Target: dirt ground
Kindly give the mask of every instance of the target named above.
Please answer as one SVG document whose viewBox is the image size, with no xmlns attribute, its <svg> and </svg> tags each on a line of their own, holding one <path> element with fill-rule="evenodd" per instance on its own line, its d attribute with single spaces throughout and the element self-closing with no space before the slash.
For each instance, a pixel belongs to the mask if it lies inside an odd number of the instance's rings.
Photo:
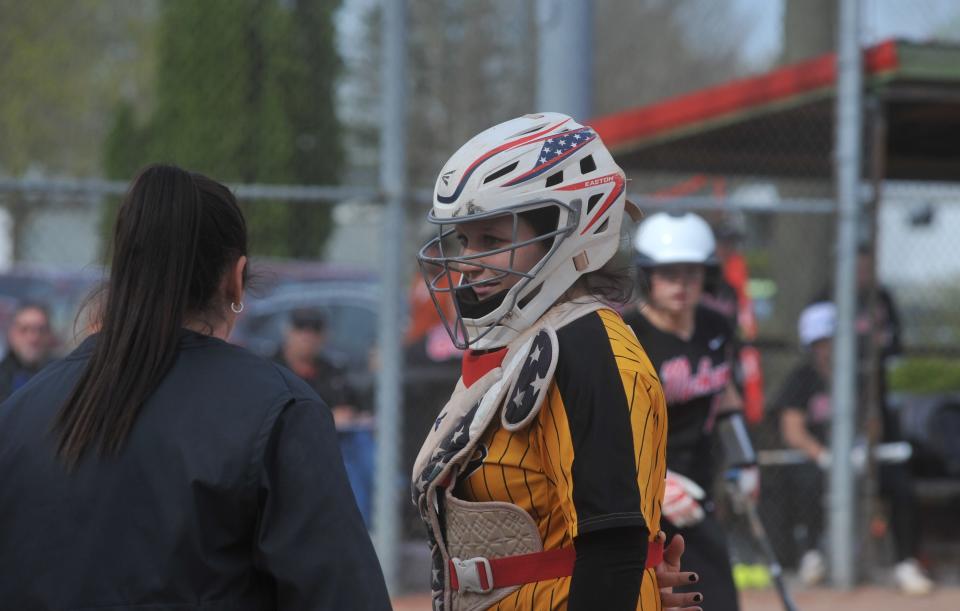
<svg viewBox="0 0 960 611">
<path fill-rule="evenodd" d="M 799 611 L 825 611 L 829 610 L 846 611 L 894 611 L 922 609 L 960 609 L 960 587 L 943 588 L 926 597 L 911 597 L 903 595 L 894 589 L 873 586 L 855 589 L 849 592 L 841 592 L 828 589 L 811 589 L 794 592 L 794 598 Z M 783 608 L 774 590 L 746 591 L 742 599 L 744 611 L 777 611 Z"/>
<path fill-rule="evenodd" d="M 800 611 L 896 611 L 925 609 L 948 610 L 960 610 L 960 587 L 940 588 L 931 595 L 924 597 L 907 597 L 890 588 L 872 587 L 864 587 L 848 592 L 840 592 L 828 589 L 811 589 L 794 592 L 795 601 Z M 742 611 L 780 611 L 782 607 L 776 593 L 772 589 L 747 591 L 742 593 Z M 395 611 L 430 611 L 428 595 L 412 595 L 393 600 Z M 708 603 L 704 610 L 709 611 Z"/>
</svg>

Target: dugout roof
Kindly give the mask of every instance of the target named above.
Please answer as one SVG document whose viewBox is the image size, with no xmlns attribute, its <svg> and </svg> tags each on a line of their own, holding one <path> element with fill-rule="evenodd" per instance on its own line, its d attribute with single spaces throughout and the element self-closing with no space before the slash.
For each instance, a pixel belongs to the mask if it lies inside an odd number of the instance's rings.
<svg viewBox="0 0 960 611">
<path fill-rule="evenodd" d="M 828 179 L 832 174 L 837 56 L 832 53 L 756 76 L 725 83 L 648 105 L 596 118 L 590 122 L 627 171 L 703 172 L 730 175 L 741 174 Z M 960 180 L 960 46 L 889 40 L 864 50 L 865 108 L 877 110 L 886 128 L 885 177 L 890 179 L 949 181 Z M 865 138 L 876 132 L 864 127 Z M 870 153 L 864 154 L 864 163 L 869 163 Z M 872 113 L 864 112 L 865 122 Z"/>
</svg>

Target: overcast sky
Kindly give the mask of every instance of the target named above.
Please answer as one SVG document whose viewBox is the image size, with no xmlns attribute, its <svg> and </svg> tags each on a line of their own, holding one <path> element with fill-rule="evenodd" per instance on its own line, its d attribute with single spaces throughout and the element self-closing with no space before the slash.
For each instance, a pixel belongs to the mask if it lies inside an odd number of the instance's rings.
<svg viewBox="0 0 960 611">
<path fill-rule="evenodd" d="M 923 41 L 936 33 L 943 35 L 947 27 L 953 26 L 952 39 L 960 41 L 960 3 L 956 0 L 862 0 L 862 37 L 865 43 L 871 44 L 883 39 L 894 37 Z M 765 65 L 778 54 L 782 43 L 782 18 L 785 0 L 734 0 L 738 10 L 749 14 L 754 25 L 752 31 L 745 41 L 743 55 L 752 65 Z"/>
</svg>

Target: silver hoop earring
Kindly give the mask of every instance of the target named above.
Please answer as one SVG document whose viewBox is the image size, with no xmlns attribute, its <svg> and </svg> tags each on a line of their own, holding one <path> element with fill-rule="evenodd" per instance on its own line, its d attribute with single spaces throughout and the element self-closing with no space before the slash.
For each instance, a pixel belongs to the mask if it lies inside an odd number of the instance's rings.
<svg viewBox="0 0 960 611">
<path fill-rule="evenodd" d="M 232 311 L 236 314 L 242 313 L 244 309 L 244 305 L 242 302 L 238 304 L 231 302 L 230 307 Z"/>
</svg>

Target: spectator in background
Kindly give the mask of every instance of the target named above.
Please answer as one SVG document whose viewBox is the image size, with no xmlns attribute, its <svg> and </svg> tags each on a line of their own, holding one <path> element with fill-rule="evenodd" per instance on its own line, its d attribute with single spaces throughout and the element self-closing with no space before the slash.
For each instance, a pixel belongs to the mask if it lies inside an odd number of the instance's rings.
<svg viewBox="0 0 960 611">
<path fill-rule="evenodd" d="M 869 245 L 861 245 L 858 250 L 856 264 L 856 312 L 855 325 L 857 337 L 859 363 L 859 391 L 861 403 L 870 407 L 872 412 L 863 414 L 871 431 L 875 431 L 879 420 L 882 430 L 878 437 L 883 441 L 897 441 L 901 439 L 898 417 L 887 403 L 887 365 L 890 359 L 902 354 L 901 333 L 901 324 L 893 296 L 887 288 L 877 283 L 875 258 Z M 820 291 L 811 304 L 833 301 L 831 285 Z"/>
<path fill-rule="evenodd" d="M 858 250 L 856 266 L 857 298 L 857 333 L 864 337 L 873 331 L 873 338 L 881 360 L 900 354 L 902 350 L 901 339 L 901 326 L 895 302 L 889 290 L 876 282 L 876 263 L 871 249 L 862 245 Z M 873 308 L 870 308 L 872 291 L 876 292 Z"/>
<path fill-rule="evenodd" d="M 822 499 L 824 490 L 823 471 L 828 471 L 832 463 L 829 448 L 830 423 L 832 415 L 830 384 L 832 373 L 832 340 L 836 327 L 836 309 L 832 302 L 820 302 L 809 306 L 801 313 L 798 328 L 801 344 L 807 352 L 807 358 L 788 375 L 773 405 L 779 414 L 780 431 L 785 444 L 806 454 L 812 462 L 799 466 L 792 480 L 797 503 L 804 503 L 803 511 L 797 511 L 797 522 L 804 534 L 802 544 L 805 551 L 800 564 L 800 578 L 808 585 L 816 584 L 825 577 L 826 567 L 820 544 L 823 527 Z M 931 591 L 933 583 L 922 571 L 916 559 L 919 541 L 919 527 L 911 474 L 904 464 L 882 464 L 880 468 L 880 494 L 890 502 L 892 529 L 897 563 L 893 573 L 895 584 L 906 594 L 925 594 Z"/>
<path fill-rule="evenodd" d="M 888 403 L 887 365 L 890 359 L 902 353 L 900 318 L 892 294 L 876 280 L 876 263 L 871 249 L 862 246 L 858 251 L 856 268 L 857 296 L 856 330 L 858 338 L 858 351 L 861 362 L 862 381 L 860 388 L 864 402 L 874 402 L 877 412 L 869 415 L 879 415 L 881 428 L 879 439 L 888 442 L 902 440 L 898 416 Z M 877 425 L 869 420 L 871 426 Z"/>
<path fill-rule="evenodd" d="M 369 526 L 371 521 L 375 447 L 372 432 L 372 420 L 369 414 L 362 414 L 358 407 L 358 395 L 349 383 L 345 370 L 336 365 L 322 354 L 327 341 L 326 321 L 321 311 L 308 308 L 293 310 L 280 351 L 273 357 L 276 362 L 287 367 L 313 388 L 316 392 L 331 408 L 338 433 L 338 441 L 350 485 L 365 523 Z"/>
<path fill-rule="evenodd" d="M 278 363 L 285 366 L 310 385 L 331 408 L 336 426 L 340 428 L 352 424 L 358 417 L 357 400 L 353 391 L 348 382 L 345 371 L 336 365 L 322 354 L 327 341 L 326 322 L 322 313 L 316 309 L 302 308 L 293 311 L 280 349 L 273 359 Z"/>
<path fill-rule="evenodd" d="M 12 322 L 7 334 L 7 354 L 0 364 L 0 401 L 4 400 L 21 387 L 50 361 L 55 343 L 55 339 L 51 330 L 48 310 L 44 305 L 36 303 L 26 303 L 19 306 L 13 315 Z"/>
</svg>

